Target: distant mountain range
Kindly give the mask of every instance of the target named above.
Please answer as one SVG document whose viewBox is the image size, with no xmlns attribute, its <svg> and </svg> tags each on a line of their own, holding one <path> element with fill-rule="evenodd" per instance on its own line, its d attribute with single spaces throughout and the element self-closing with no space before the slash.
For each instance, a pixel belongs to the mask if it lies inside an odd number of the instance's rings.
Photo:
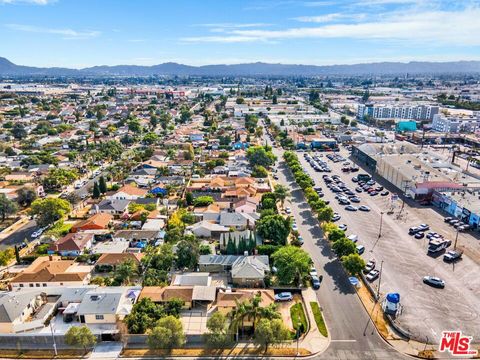
<svg viewBox="0 0 480 360">
<path fill-rule="evenodd" d="M 80 69 L 58 68 L 60 67 L 45 68 L 17 65 L 4 58 L 0 57 L 0 76 L 139 76 L 166 75 L 191 76 L 311 76 L 334 75 L 346 76 L 365 75 L 428 74 L 445 74 L 480 73 L 480 61 L 430 62 L 410 62 L 406 63 L 396 62 L 386 62 L 346 65 L 330 65 L 326 66 L 264 63 L 260 62 L 229 65 L 216 65 L 192 66 L 170 62 L 151 66 L 124 65 L 110 66 L 97 66 Z"/>
</svg>

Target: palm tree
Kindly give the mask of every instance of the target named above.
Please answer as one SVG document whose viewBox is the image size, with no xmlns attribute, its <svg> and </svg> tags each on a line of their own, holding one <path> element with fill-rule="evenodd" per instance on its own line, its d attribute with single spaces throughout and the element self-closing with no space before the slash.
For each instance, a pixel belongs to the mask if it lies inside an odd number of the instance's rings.
<svg viewBox="0 0 480 360">
<path fill-rule="evenodd" d="M 283 185 L 277 184 L 279 185 L 275 185 L 274 189 L 274 193 L 276 200 L 281 202 L 281 205 L 283 209 L 285 199 L 289 196 L 289 192 L 287 187 Z"/>
<path fill-rule="evenodd" d="M 138 267 L 136 263 L 131 259 L 127 259 L 116 267 L 115 272 L 116 277 L 122 279 L 122 283 L 127 284 L 131 283 L 130 282 L 131 277 L 136 275 L 138 272 Z"/>
</svg>

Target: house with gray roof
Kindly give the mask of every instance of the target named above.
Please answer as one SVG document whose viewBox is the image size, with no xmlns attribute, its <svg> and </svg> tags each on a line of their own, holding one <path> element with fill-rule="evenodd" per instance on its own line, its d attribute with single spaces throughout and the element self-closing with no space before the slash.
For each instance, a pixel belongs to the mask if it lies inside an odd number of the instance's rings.
<svg viewBox="0 0 480 360">
<path fill-rule="evenodd" d="M 112 215 L 115 217 L 121 217 L 126 214 L 128 214 L 128 206 L 131 200 L 123 199 L 104 199 L 98 204 L 93 205 L 90 211 L 90 214 L 103 213 L 107 213 Z"/>
<path fill-rule="evenodd" d="M 237 259 L 232 266 L 231 275 L 233 284 L 240 287 L 264 287 L 264 278 L 270 269 L 268 256 L 264 255 L 256 255 L 252 256 L 243 256 Z"/>
</svg>

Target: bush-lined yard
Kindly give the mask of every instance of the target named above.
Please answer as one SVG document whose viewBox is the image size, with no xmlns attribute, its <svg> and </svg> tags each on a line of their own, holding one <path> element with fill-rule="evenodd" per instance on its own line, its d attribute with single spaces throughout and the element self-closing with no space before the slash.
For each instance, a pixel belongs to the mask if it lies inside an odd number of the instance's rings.
<svg viewBox="0 0 480 360">
<path fill-rule="evenodd" d="M 290 313 L 293 326 L 294 329 L 296 330 L 300 329 L 300 333 L 305 333 L 307 331 L 308 327 L 307 321 L 305 313 L 303 306 L 301 302 L 299 302 L 290 307 Z"/>
</svg>

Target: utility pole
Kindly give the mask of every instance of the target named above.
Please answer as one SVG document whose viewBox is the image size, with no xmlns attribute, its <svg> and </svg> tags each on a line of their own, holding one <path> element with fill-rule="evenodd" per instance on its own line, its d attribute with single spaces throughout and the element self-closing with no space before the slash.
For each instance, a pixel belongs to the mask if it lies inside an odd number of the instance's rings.
<svg viewBox="0 0 480 360">
<path fill-rule="evenodd" d="M 53 343 L 53 347 L 55 356 L 58 356 L 56 343 L 54 333 L 54 329 L 52 323 L 52 321 L 50 321 L 50 324 L 49 322 L 52 337 Z"/>
<path fill-rule="evenodd" d="M 383 260 L 381 261 L 379 277 L 379 282 L 377 292 L 376 300 L 378 303 L 379 297 L 381 284 L 381 280 L 383 267 Z"/>
<path fill-rule="evenodd" d="M 381 212 L 381 216 L 380 221 L 379 232 L 378 237 L 379 239 L 382 235 L 382 228 L 383 218 L 384 212 Z"/>
<path fill-rule="evenodd" d="M 459 233 L 459 229 L 457 228 L 456 236 L 454 244 L 454 250 L 456 250 L 457 244 Z"/>
</svg>

